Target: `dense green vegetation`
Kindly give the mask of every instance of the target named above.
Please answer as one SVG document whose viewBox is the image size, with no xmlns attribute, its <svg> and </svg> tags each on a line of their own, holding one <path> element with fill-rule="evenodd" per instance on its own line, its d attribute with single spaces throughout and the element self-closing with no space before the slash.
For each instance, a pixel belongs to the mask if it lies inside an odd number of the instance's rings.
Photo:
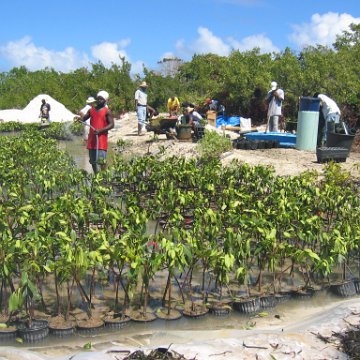
<svg viewBox="0 0 360 360">
<path fill-rule="evenodd" d="M 294 288 L 305 288 L 357 276 L 360 269 L 352 266 L 359 255 L 360 225 L 360 206 L 359 183 L 335 164 L 327 165 L 322 176 L 314 172 L 306 172 L 298 176 L 276 177 L 271 167 L 256 166 L 235 162 L 224 168 L 217 159 L 186 160 L 178 156 L 162 161 L 149 155 L 128 161 L 119 156 L 115 157 L 112 168 L 95 176 L 77 169 L 70 157 L 57 149 L 56 141 L 43 136 L 43 132 L 27 129 L 18 135 L 0 137 L 0 282 L 0 309 L 5 313 L 35 305 L 67 317 L 74 303 L 72 298 L 78 290 L 87 315 L 91 319 L 95 292 L 99 285 L 113 292 L 111 307 L 116 308 L 121 304 L 123 310 L 131 305 L 140 307 L 145 314 L 153 282 L 160 274 L 167 273 L 168 281 L 163 290 L 163 302 L 170 306 L 173 298 L 169 293 L 174 285 L 184 301 L 193 301 L 193 273 L 201 272 L 200 288 L 205 302 L 205 294 L 221 294 L 224 287 L 236 299 L 240 285 L 248 285 L 248 291 L 263 294 L 280 292 L 292 278 Z"/>
<path fill-rule="evenodd" d="M 351 30 L 338 37 L 333 48 L 320 46 L 310 47 L 296 53 L 287 48 L 283 52 L 275 54 L 262 54 L 257 50 L 245 52 L 234 51 L 227 57 L 211 54 L 194 56 L 191 61 L 181 64 L 175 76 L 164 76 L 152 70 L 144 69 L 145 79 L 149 84 L 149 103 L 164 112 L 167 98 L 174 94 L 178 95 L 181 101 L 190 101 L 201 105 L 207 96 L 218 98 L 226 107 L 229 113 L 252 118 L 254 122 L 261 122 L 266 118 L 263 100 L 271 81 L 275 79 L 285 91 L 284 114 L 287 119 L 295 120 L 297 115 L 298 96 L 310 96 L 317 92 L 326 93 L 337 101 L 343 112 L 343 117 L 351 127 L 359 126 L 360 102 L 360 74 L 359 70 L 360 48 L 360 25 L 352 25 Z M 39 93 L 46 93 L 62 103 L 69 109 L 76 112 L 83 107 L 85 99 L 90 95 L 94 96 L 99 89 L 106 89 L 111 95 L 110 107 L 116 114 L 121 111 L 133 110 L 134 105 L 133 96 L 139 82 L 139 77 L 132 78 L 130 74 L 131 65 L 122 59 L 122 64 L 107 68 L 101 63 L 92 64 L 91 69 L 81 68 L 69 73 L 58 72 L 53 69 L 47 69 L 31 72 L 24 67 L 14 68 L 7 72 L 0 74 L 0 109 L 22 108 Z"/>
</svg>

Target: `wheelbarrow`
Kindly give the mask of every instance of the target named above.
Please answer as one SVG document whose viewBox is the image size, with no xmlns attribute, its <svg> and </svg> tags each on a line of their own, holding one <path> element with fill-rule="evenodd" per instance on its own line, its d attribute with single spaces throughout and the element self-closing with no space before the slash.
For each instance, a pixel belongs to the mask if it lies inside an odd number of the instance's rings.
<svg viewBox="0 0 360 360">
<path fill-rule="evenodd" d="M 171 117 L 167 118 L 159 118 L 151 119 L 149 124 L 146 125 L 146 130 L 148 131 L 152 131 L 156 134 L 165 134 L 168 139 L 172 139 L 176 138 L 177 133 L 176 132 L 176 126 L 178 121 L 177 117 Z"/>
</svg>

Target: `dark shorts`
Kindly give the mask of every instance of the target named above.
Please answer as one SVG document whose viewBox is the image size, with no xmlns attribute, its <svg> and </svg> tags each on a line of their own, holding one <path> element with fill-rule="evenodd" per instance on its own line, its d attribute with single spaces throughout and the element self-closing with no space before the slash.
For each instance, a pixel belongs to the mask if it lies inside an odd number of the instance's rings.
<svg viewBox="0 0 360 360">
<path fill-rule="evenodd" d="M 98 151 L 98 157 L 97 161 L 99 164 L 103 164 L 106 163 L 106 159 L 107 151 L 105 150 L 101 150 L 89 149 L 89 160 L 90 164 L 96 164 L 96 154 Z"/>
</svg>

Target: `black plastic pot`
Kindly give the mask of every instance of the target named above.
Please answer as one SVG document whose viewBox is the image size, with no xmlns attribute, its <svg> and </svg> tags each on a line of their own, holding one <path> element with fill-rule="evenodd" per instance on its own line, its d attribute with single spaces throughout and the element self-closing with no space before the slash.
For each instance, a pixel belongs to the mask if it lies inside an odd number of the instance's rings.
<svg viewBox="0 0 360 360">
<path fill-rule="evenodd" d="M 20 338 L 25 342 L 33 343 L 34 342 L 40 341 L 47 337 L 49 333 L 48 321 L 46 320 L 32 320 L 31 322 L 31 326 L 26 322 L 21 323 L 18 327 L 17 332 Z"/>
<path fill-rule="evenodd" d="M 83 334 L 92 334 L 97 333 L 99 330 L 103 329 L 104 325 L 105 324 L 101 324 L 94 326 L 88 326 L 80 324 L 79 323 L 76 327 L 76 331 Z"/>
<path fill-rule="evenodd" d="M 354 282 L 355 289 L 357 294 L 360 294 L 360 279 L 355 279 Z"/>
<path fill-rule="evenodd" d="M 195 312 L 188 310 L 184 310 L 183 313 L 184 316 L 187 317 L 191 318 L 196 319 L 200 318 L 208 314 L 209 313 L 209 309 L 205 307 L 201 308 L 202 309 L 197 308 Z"/>
<path fill-rule="evenodd" d="M 283 291 L 280 292 L 275 294 L 275 300 L 277 304 L 279 304 L 287 301 L 291 299 L 292 295 L 291 292 Z"/>
<path fill-rule="evenodd" d="M 0 329 L 0 342 L 5 341 L 11 340 L 16 338 L 17 330 L 15 327 L 14 328 L 10 328 Z"/>
<path fill-rule="evenodd" d="M 347 297 L 356 295 L 357 292 L 356 291 L 355 285 L 353 281 L 348 280 L 340 283 L 330 285 L 330 291 L 334 294 L 341 297 Z"/>
<path fill-rule="evenodd" d="M 203 138 L 205 134 L 205 127 L 200 125 L 195 127 L 195 132 L 194 130 L 196 138 L 199 139 Z"/>
<path fill-rule="evenodd" d="M 262 309 L 271 308 L 275 307 L 276 305 L 276 299 L 274 295 L 269 294 L 267 295 L 260 296 L 259 301 L 260 299 L 260 306 Z"/>
<path fill-rule="evenodd" d="M 259 311 L 260 307 L 260 298 L 256 297 L 257 298 L 239 299 L 235 299 L 233 303 L 233 306 L 234 310 L 239 311 L 237 312 L 249 314 Z"/>
<path fill-rule="evenodd" d="M 343 147 L 320 147 L 316 149 L 316 151 L 317 159 L 318 163 L 322 163 L 331 161 L 338 162 L 345 162 L 348 155 L 348 149 L 347 149 Z"/>
<path fill-rule="evenodd" d="M 50 324 L 49 327 L 49 333 L 54 336 L 62 338 L 62 337 L 66 337 L 74 334 L 75 330 L 74 326 L 64 327 L 65 328 L 52 327 Z"/>
<path fill-rule="evenodd" d="M 129 316 L 121 314 L 115 314 L 113 318 L 106 318 L 104 319 L 105 327 L 113 329 L 120 329 L 128 325 L 131 320 L 131 319 Z"/>
<path fill-rule="evenodd" d="M 210 302 L 209 306 L 208 304 L 209 312 L 212 314 L 216 316 L 225 316 L 229 314 L 232 310 L 232 301 L 224 301 L 226 302 L 220 301 L 215 301 L 217 300 Z"/>
</svg>

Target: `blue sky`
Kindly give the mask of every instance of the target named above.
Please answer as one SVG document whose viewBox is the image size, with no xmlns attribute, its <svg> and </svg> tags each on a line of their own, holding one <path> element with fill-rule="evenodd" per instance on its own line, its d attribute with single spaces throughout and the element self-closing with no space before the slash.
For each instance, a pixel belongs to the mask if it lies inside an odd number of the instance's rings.
<svg viewBox="0 0 360 360">
<path fill-rule="evenodd" d="M 57 71 L 68 72 L 101 60 L 106 67 L 112 63 L 119 63 L 119 56 L 124 56 L 132 65 L 132 73 L 140 73 L 144 64 L 151 69 L 158 69 L 158 61 L 166 57 L 177 57 L 187 61 L 195 54 L 212 53 L 227 55 L 234 49 L 242 51 L 258 47 L 263 53 L 284 50 L 286 46 L 296 51 L 307 45 L 330 45 L 334 42 L 336 35 L 347 29 L 350 23 L 360 23 L 360 0 L 304 0 L 300 1 L 286 0 L 188 0 L 177 1 L 165 0 L 108 0 L 104 1 L 84 0 L 12 0 L 3 2 L 1 8 L 0 35 L 0 72 L 8 71 L 15 66 L 25 65 L 30 71 L 52 66 Z"/>
</svg>

